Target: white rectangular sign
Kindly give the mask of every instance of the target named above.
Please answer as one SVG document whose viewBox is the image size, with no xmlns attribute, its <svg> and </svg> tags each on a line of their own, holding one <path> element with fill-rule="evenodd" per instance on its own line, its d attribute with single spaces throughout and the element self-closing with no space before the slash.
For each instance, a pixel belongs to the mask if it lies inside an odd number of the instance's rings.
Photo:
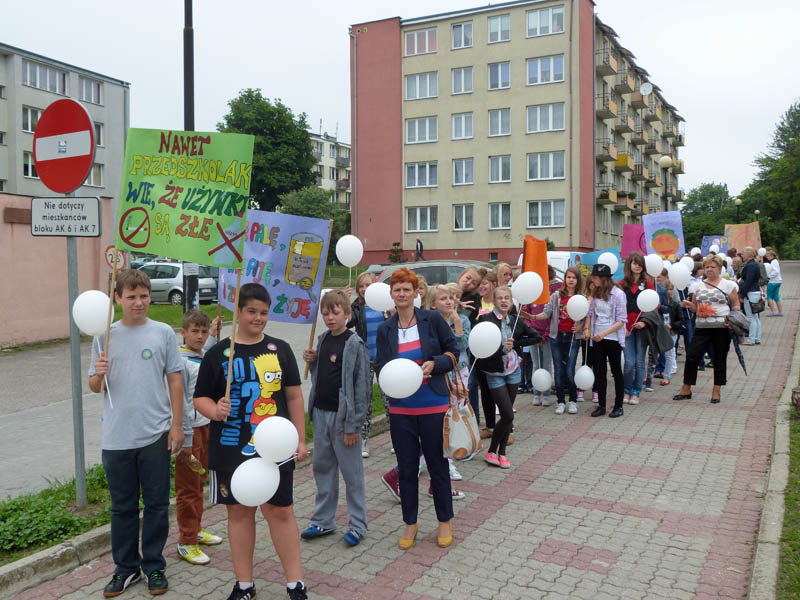
<svg viewBox="0 0 800 600">
<path fill-rule="evenodd" d="M 99 197 L 56 197 L 52 198 L 31 198 L 31 232 L 32 236 L 93 237 L 99 237 L 101 233 L 100 202 Z"/>
</svg>

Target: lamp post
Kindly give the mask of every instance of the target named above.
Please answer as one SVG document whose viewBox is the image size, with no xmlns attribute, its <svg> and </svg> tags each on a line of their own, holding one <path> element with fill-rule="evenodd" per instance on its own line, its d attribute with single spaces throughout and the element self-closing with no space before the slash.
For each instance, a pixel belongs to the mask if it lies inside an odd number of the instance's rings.
<svg viewBox="0 0 800 600">
<path fill-rule="evenodd" d="M 757 221 L 759 220 L 760 211 L 759 209 L 755 209 L 754 213 Z"/>
<path fill-rule="evenodd" d="M 670 155 L 664 154 L 659 160 L 659 165 L 662 170 L 663 174 L 664 182 L 664 190 L 662 203 L 663 209 L 666 212 L 668 208 L 668 199 L 667 186 L 668 170 L 673 164 L 673 160 Z"/>
<path fill-rule="evenodd" d="M 734 202 L 736 206 L 736 221 L 738 225 L 740 222 L 740 208 L 742 204 L 742 199 L 737 197 L 734 201 Z"/>
</svg>

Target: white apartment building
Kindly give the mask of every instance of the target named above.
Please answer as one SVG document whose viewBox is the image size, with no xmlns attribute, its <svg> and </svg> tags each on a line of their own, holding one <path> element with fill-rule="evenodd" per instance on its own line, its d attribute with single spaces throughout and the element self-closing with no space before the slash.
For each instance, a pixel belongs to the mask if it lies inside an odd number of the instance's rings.
<svg viewBox="0 0 800 600">
<path fill-rule="evenodd" d="M 331 190 L 331 200 L 350 211 L 351 203 L 351 149 L 349 144 L 337 140 L 337 138 L 326 133 L 319 134 L 309 133 L 312 143 L 314 156 L 318 163 L 314 166 L 317 179 L 317 186 L 325 190 Z"/>
</svg>

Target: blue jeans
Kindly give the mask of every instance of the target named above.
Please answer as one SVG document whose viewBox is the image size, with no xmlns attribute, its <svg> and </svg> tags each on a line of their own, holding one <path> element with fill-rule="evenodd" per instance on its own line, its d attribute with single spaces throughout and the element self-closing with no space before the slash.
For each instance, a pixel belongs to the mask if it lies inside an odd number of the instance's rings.
<svg viewBox="0 0 800 600">
<path fill-rule="evenodd" d="M 166 562 L 163 556 L 163 550 L 169 531 L 170 454 L 167 443 L 168 432 L 165 432 L 157 441 L 145 447 L 126 450 L 102 450 L 102 463 L 106 474 L 111 500 L 111 534 L 112 556 L 116 566 L 115 574 L 126 576 L 136 571 L 140 566 L 146 575 L 165 568 Z M 139 487 L 144 504 L 141 543 L 143 552 L 139 556 Z"/>
<path fill-rule="evenodd" d="M 624 358 L 624 393 L 630 395 L 638 397 L 641 393 L 643 381 L 646 375 L 646 352 L 639 329 L 634 329 L 629 337 L 626 338 L 623 350 Z"/>
<path fill-rule="evenodd" d="M 762 298 L 760 290 L 758 291 L 748 292 L 743 302 L 744 312 L 750 322 L 748 341 L 751 343 L 761 343 L 761 332 L 760 313 L 753 313 L 751 309 L 751 303 L 755 303 Z"/>
<path fill-rule="evenodd" d="M 494 375 L 486 373 L 485 374 L 489 390 L 505 386 L 506 384 L 513 385 L 519 385 L 521 381 L 521 368 L 518 366 L 516 370 L 506 375 Z"/>
<path fill-rule="evenodd" d="M 576 361 L 580 344 L 572 332 L 559 332 L 556 338 L 551 340 L 551 345 L 557 400 L 559 404 L 565 404 L 565 396 L 564 391 L 566 386 L 569 390 L 569 396 L 570 402 L 575 402 L 577 397 L 577 390 L 574 381 Z"/>
</svg>

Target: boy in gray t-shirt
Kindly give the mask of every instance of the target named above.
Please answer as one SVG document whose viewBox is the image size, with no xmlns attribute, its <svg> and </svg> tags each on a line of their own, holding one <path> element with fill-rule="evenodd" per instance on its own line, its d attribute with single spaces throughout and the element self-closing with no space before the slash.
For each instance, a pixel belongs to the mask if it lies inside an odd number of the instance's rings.
<svg viewBox="0 0 800 600">
<path fill-rule="evenodd" d="M 164 593 L 168 586 L 164 571 L 166 564 L 163 552 L 169 529 L 168 513 L 170 480 L 170 453 L 176 454 L 184 444 L 182 363 L 173 331 L 169 326 L 146 318 L 150 302 L 150 281 L 146 274 L 136 270 L 125 270 L 118 275 L 115 296 L 123 311 L 123 318 L 111 326 L 108 357 L 101 350 L 105 342 L 104 335 L 94 340 L 88 385 L 95 394 L 105 389 L 103 411 L 102 458 L 111 498 L 111 532 L 112 554 L 116 567 L 113 577 L 104 590 L 104 597 L 117 596 L 139 579 L 143 570 L 151 595 Z M 142 555 L 139 554 L 139 488 L 145 508 L 141 539 Z"/>
</svg>

